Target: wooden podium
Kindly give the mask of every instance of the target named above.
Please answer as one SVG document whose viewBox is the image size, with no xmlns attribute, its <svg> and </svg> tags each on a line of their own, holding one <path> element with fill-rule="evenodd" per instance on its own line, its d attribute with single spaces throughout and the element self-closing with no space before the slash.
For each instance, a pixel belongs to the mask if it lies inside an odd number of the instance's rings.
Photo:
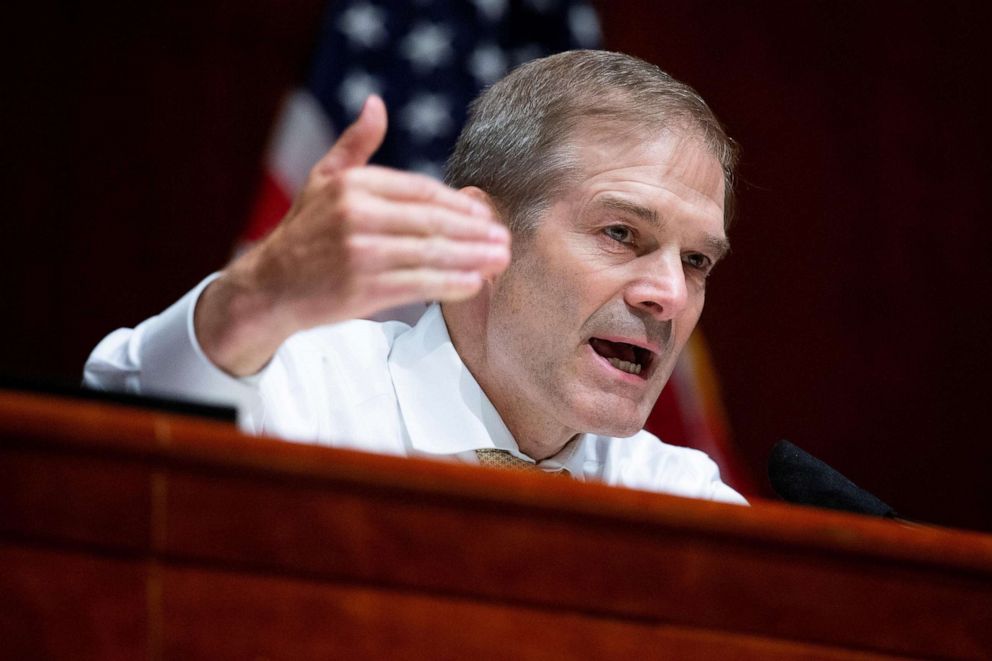
<svg viewBox="0 0 992 661">
<path fill-rule="evenodd" d="M 6 391 L 0 395 L 0 651 L 3 659 L 606 659 L 773 659 L 992 658 L 992 536 L 922 527 L 762 502 L 743 508 L 592 485 L 556 478 L 349 452 L 243 436 L 227 426 L 169 414 Z"/>
</svg>

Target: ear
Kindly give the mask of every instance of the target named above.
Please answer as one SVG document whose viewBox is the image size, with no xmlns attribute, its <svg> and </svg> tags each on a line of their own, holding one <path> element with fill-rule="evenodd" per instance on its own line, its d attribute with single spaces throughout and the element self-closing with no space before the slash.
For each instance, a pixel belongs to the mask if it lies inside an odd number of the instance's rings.
<svg viewBox="0 0 992 661">
<path fill-rule="evenodd" d="M 498 208 L 493 199 L 487 192 L 476 186 L 467 186 L 459 189 L 459 192 L 465 194 L 482 203 L 488 206 L 496 219 L 505 224 Z M 482 291 L 480 293 L 485 295 L 488 298 L 491 294 L 491 288 L 494 282 L 498 279 L 500 274 L 486 276 Z"/>
<path fill-rule="evenodd" d="M 450 335 L 460 356 L 466 364 L 480 364 L 483 355 L 484 339 L 487 335 L 488 320 L 490 303 L 492 298 L 494 282 L 499 276 L 486 275 L 482 286 L 475 296 L 465 300 L 454 302 L 442 302 L 441 306 Z M 490 195 L 476 186 L 465 186 L 458 191 L 488 206 L 496 218 L 500 218 L 498 210 Z"/>
<path fill-rule="evenodd" d="M 459 189 L 459 192 L 469 195 L 470 197 L 487 205 L 492 211 L 495 216 L 499 217 L 498 209 L 492 198 L 487 192 L 476 186 L 467 186 Z"/>
</svg>

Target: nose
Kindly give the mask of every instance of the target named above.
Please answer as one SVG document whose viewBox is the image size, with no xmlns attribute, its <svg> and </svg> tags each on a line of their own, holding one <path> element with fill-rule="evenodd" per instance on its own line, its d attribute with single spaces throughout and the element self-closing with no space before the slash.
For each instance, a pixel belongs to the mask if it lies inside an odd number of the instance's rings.
<svg viewBox="0 0 992 661">
<path fill-rule="evenodd" d="M 638 258 L 638 269 L 624 291 L 624 297 L 627 304 L 632 307 L 643 310 L 660 320 L 671 320 L 687 307 L 688 295 L 686 280 L 680 255 L 657 254 Z"/>
</svg>

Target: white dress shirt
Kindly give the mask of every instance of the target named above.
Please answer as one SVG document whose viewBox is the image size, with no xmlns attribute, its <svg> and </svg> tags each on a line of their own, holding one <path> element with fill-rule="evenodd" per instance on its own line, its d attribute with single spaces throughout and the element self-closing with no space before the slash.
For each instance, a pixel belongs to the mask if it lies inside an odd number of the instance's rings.
<svg viewBox="0 0 992 661">
<path fill-rule="evenodd" d="M 92 387 L 232 404 L 239 409 L 239 423 L 246 432 L 338 447 L 404 456 L 431 457 L 477 464 L 475 449 L 503 449 L 527 461 L 497 411 L 459 357 L 450 339 L 439 305 L 432 305 L 414 327 L 398 322 L 350 321 L 297 333 L 286 341 L 261 373 L 244 379 L 233 378 L 212 364 L 200 348 L 193 329 L 193 311 L 200 292 L 216 276 L 211 276 L 164 312 L 131 329 L 120 329 L 107 336 L 94 350 L 85 367 L 85 383 Z M 578 435 L 554 456 L 536 463 L 541 470 L 553 471 L 567 470 L 573 478 L 690 497 L 745 504 L 744 498 L 720 480 L 717 465 L 700 451 L 666 444 L 645 430 L 625 439 L 586 434 Z"/>
</svg>

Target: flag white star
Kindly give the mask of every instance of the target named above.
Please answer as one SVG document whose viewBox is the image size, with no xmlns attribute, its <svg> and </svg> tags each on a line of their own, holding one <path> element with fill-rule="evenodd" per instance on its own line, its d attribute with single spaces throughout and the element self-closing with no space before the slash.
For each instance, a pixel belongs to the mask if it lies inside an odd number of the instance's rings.
<svg viewBox="0 0 992 661">
<path fill-rule="evenodd" d="M 411 62 L 414 68 L 421 72 L 425 72 L 435 68 L 449 61 L 453 54 L 450 30 L 437 24 L 429 23 L 419 23 L 413 28 L 400 45 L 400 53 Z"/>
<path fill-rule="evenodd" d="M 350 42 L 356 44 L 360 47 L 373 48 L 383 43 L 386 39 L 385 20 L 386 16 L 384 10 L 365 2 L 351 6 L 341 15 L 338 25 L 339 29 L 346 35 Z"/>
<path fill-rule="evenodd" d="M 570 30 L 577 43 L 584 48 L 593 48 L 599 43 L 601 32 L 599 22 L 595 12 L 590 6 L 573 6 L 568 13 L 568 22 Z"/>
<path fill-rule="evenodd" d="M 468 64 L 468 69 L 480 84 L 487 85 L 497 81 L 506 71 L 508 62 L 505 53 L 498 47 L 490 42 L 478 46 L 469 57 Z"/>
<path fill-rule="evenodd" d="M 378 79 L 364 71 L 357 69 L 352 69 L 344 76 L 338 90 L 338 99 L 342 106 L 351 114 L 357 114 L 370 94 L 381 94 L 382 88 L 382 82 Z"/>
<path fill-rule="evenodd" d="M 447 99 L 441 94 L 422 93 L 415 96 L 403 109 L 400 117 L 402 126 L 408 130 L 417 142 L 427 142 L 432 139 L 443 135 L 454 128 Z"/>
<path fill-rule="evenodd" d="M 478 13 L 490 21 L 495 22 L 500 20 L 503 16 L 507 7 L 507 0 L 473 0 L 473 3 L 476 7 Z"/>
</svg>

